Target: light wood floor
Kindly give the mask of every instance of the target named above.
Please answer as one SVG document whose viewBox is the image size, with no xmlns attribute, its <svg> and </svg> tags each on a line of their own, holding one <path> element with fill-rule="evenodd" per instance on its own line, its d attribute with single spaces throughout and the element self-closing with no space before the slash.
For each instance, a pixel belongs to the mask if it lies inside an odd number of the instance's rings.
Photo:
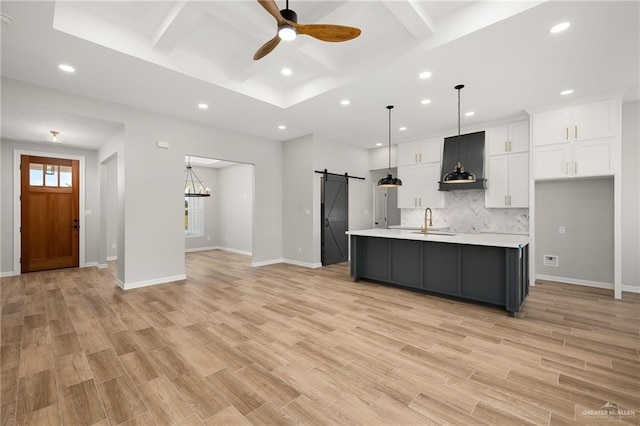
<svg viewBox="0 0 640 426">
<path fill-rule="evenodd" d="M 73 425 L 328 424 L 399 425 L 422 424 L 498 425 L 527 424 L 601 424 L 606 421 L 640 424 L 640 295 L 626 294 L 623 301 L 613 300 L 610 291 L 543 282 L 532 289 L 519 318 L 512 318 L 500 309 L 438 298 L 367 282 L 351 282 L 346 264 L 313 270 L 283 264 L 251 269 L 249 257 L 217 251 L 186 254 L 188 280 L 124 292 L 115 286 L 113 264 L 106 271 L 91 268 L 34 273 L 2 279 L 1 424 Z M 617 405 L 624 415 L 594 415 L 587 410 L 599 410 L 608 402 Z"/>
</svg>

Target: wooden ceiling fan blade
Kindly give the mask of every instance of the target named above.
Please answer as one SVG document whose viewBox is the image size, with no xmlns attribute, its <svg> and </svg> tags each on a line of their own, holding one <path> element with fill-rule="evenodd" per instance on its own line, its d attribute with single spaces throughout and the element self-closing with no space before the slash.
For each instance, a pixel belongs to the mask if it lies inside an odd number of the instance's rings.
<svg viewBox="0 0 640 426">
<path fill-rule="evenodd" d="M 304 25 L 300 24 L 293 24 L 298 34 L 308 35 L 317 39 L 328 42 L 341 42 L 350 40 L 358 37 L 361 33 L 360 29 L 353 27 L 339 25 L 323 24 L 308 24 Z"/>
<path fill-rule="evenodd" d="M 275 18 L 279 26 L 285 24 L 286 22 L 281 13 L 277 5 L 274 0 L 257 0 L 263 8 Z"/>
<path fill-rule="evenodd" d="M 276 36 L 261 46 L 256 52 L 253 57 L 253 60 L 258 60 L 262 58 L 268 54 L 273 51 L 280 41 L 280 37 L 276 34 Z"/>
</svg>

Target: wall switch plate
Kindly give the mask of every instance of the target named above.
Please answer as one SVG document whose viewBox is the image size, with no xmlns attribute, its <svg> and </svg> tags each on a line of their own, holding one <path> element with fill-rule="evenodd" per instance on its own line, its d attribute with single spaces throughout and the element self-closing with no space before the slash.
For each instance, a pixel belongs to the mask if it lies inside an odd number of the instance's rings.
<svg viewBox="0 0 640 426">
<path fill-rule="evenodd" d="M 111 247 L 112 249 L 116 249 L 117 247 L 116 243 L 112 243 Z"/>
<path fill-rule="evenodd" d="M 170 147 L 169 142 L 163 141 L 157 141 L 156 145 L 158 148 L 167 149 Z"/>
<path fill-rule="evenodd" d="M 565 227 L 563 226 L 559 226 L 559 234 L 565 234 Z"/>
<path fill-rule="evenodd" d="M 298 247 L 298 252 L 301 253 L 302 253 L 302 247 Z"/>
<path fill-rule="evenodd" d="M 545 266 L 558 267 L 558 256 L 556 255 L 544 255 L 543 261 L 543 265 Z"/>
</svg>

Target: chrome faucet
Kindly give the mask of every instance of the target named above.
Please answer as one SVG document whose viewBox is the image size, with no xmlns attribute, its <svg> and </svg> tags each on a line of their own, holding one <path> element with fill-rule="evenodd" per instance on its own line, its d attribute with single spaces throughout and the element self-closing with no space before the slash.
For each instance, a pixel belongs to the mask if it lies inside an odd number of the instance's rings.
<svg viewBox="0 0 640 426">
<path fill-rule="evenodd" d="M 422 228 L 422 233 L 427 234 L 428 232 L 428 228 L 429 226 L 433 227 L 432 220 L 432 211 L 428 206 L 425 211 L 424 224 Z"/>
</svg>

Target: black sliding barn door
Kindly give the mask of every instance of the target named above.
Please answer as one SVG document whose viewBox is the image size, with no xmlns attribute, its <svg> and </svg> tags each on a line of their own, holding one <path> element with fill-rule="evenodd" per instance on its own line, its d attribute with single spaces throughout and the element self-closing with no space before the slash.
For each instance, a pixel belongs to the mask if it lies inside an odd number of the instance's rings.
<svg viewBox="0 0 640 426">
<path fill-rule="evenodd" d="M 348 261 L 348 239 L 345 233 L 348 229 L 348 178 L 345 176 L 340 176 L 325 174 L 322 178 L 322 190 L 321 211 L 322 217 L 321 260 L 323 266 Z"/>
</svg>

